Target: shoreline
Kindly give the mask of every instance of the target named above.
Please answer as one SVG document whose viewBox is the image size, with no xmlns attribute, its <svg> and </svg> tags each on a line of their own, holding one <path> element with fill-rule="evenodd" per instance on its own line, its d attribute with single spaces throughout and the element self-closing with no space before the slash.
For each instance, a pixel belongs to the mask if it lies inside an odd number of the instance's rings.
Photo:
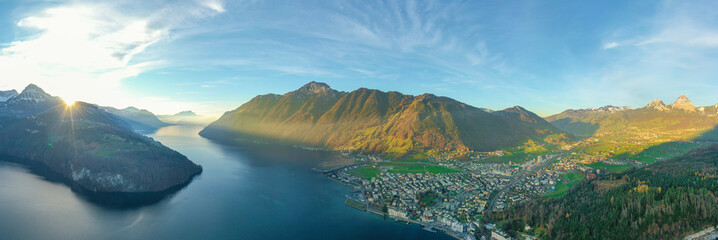
<svg viewBox="0 0 718 240">
<path fill-rule="evenodd" d="M 435 233 L 441 232 L 455 239 L 460 240 L 466 239 L 467 234 L 461 233 L 457 233 L 443 226 L 437 226 L 432 223 L 423 222 L 404 218 L 398 218 L 390 216 L 383 212 L 377 211 L 371 208 L 367 205 L 365 206 L 365 210 L 359 209 L 353 206 L 346 204 L 346 199 L 352 199 L 345 196 L 345 206 L 359 211 L 368 212 L 382 217 L 386 219 L 391 219 L 397 222 L 403 222 L 415 224 L 422 226 L 424 231 Z M 368 164 L 364 162 L 360 163 L 348 165 L 335 167 L 329 170 L 323 170 L 316 168 L 312 168 L 312 170 L 320 174 L 324 177 L 333 180 L 333 181 L 349 187 L 356 187 L 358 186 L 349 182 L 343 182 L 331 177 L 327 176 L 327 174 L 333 172 L 341 170 L 345 168 L 356 166 L 360 166 Z M 311 151 L 327 151 L 325 150 L 309 149 L 303 148 L 304 150 Z M 359 161 L 357 158 L 355 161 Z"/>
<path fill-rule="evenodd" d="M 375 210 L 371 208 L 367 205 L 364 210 L 349 205 L 345 203 L 346 206 L 356 210 L 371 213 L 382 217 L 386 219 L 390 219 L 396 222 L 404 222 L 418 225 L 423 227 L 423 230 L 433 233 L 439 233 L 435 230 L 438 230 L 447 235 L 458 240 L 462 240 L 465 239 L 465 234 L 461 233 L 457 233 L 446 228 L 442 226 L 437 226 L 431 223 L 424 222 L 403 218 L 398 218 L 390 216 L 385 213 Z M 334 179 L 334 181 L 343 185 L 348 186 L 355 187 L 355 186 L 338 181 Z M 346 196 L 345 194 L 345 199 L 351 199 Z M 427 229 L 433 230 L 431 231 Z"/>
<path fill-rule="evenodd" d="M 435 230 L 438 230 L 447 235 L 458 240 L 465 239 L 466 235 L 462 233 L 456 233 L 444 227 L 435 226 L 435 225 L 409 219 L 402 219 L 389 216 L 385 213 L 373 210 L 366 205 L 366 210 L 358 209 L 345 203 L 345 207 L 349 207 L 356 210 L 373 213 L 384 218 L 388 218 L 398 222 L 404 222 L 416 224 L 425 228 L 423 230 L 433 233 L 439 233 Z M 337 166 L 330 169 L 322 169 L 315 167 L 311 168 L 311 170 L 322 175 L 322 176 L 340 184 L 351 187 L 358 187 L 350 182 L 343 182 L 327 176 L 327 173 L 338 171 L 348 167 L 365 165 L 370 163 L 352 157 L 356 162 L 353 164 L 341 166 Z M 293 144 L 285 144 L 279 143 L 282 145 L 307 151 L 312 151 L 325 152 L 337 154 L 342 154 L 343 152 L 334 150 L 324 149 Z M 201 137 L 212 140 L 229 143 L 238 141 L 224 141 L 220 139 L 207 137 L 199 134 Z M 258 144 L 276 144 L 276 143 L 257 141 L 249 141 Z M 430 231 L 426 229 L 429 225 L 435 231 Z M 345 199 L 348 199 L 345 195 Z"/>
</svg>

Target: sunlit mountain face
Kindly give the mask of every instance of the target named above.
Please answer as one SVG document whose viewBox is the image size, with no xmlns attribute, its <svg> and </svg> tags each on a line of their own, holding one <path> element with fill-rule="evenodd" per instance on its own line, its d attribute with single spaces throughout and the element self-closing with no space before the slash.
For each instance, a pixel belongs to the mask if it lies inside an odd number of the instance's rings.
<svg viewBox="0 0 718 240">
<path fill-rule="evenodd" d="M 716 239 L 718 235 L 718 83 L 718 12 L 711 1 L 569 1 L 535 2 L 479 1 L 357 1 L 215 0 L 33 1 L 5 0 L 0 9 L 0 87 L 0 239 L 594 239 Z"/>
</svg>

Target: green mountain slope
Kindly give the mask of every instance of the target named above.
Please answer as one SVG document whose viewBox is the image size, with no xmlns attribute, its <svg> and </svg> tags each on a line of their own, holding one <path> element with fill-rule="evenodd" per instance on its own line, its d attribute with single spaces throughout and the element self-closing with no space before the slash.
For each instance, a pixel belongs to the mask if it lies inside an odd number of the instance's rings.
<svg viewBox="0 0 718 240">
<path fill-rule="evenodd" d="M 271 94 L 258 96 L 236 109 L 227 113 L 199 133 L 204 137 L 232 141 L 240 139 L 260 139 L 338 150 L 353 150 L 371 153 L 377 153 L 399 158 L 413 152 L 418 152 L 451 157 L 465 156 L 472 151 L 490 151 L 523 144 L 530 140 L 542 143 L 550 136 L 559 141 L 569 140 L 564 133 L 541 118 L 519 107 L 491 113 L 448 98 L 426 94 L 418 96 L 405 95 L 397 92 L 386 92 L 362 88 L 348 93 L 335 91 L 325 84 L 312 82 L 295 91 L 282 95 Z"/>
</svg>

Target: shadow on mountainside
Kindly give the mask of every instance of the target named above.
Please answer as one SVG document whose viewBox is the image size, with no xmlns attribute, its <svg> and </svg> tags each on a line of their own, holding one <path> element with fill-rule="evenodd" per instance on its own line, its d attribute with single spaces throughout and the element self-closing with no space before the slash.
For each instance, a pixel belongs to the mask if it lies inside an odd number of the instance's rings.
<svg viewBox="0 0 718 240">
<path fill-rule="evenodd" d="M 633 160 L 649 164 L 652 164 L 682 156 L 696 149 L 700 149 L 718 144 L 718 126 L 714 126 L 713 128 L 690 140 L 682 141 L 675 141 L 663 143 L 650 147 L 636 154 L 621 154 L 614 157 L 616 159 L 629 160 Z"/>
<path fill-rule="evenodd" d="M 598 123 L 589 123 L 585 122 L 575 121 L 571 118 L 565 118 L 557 120 L 550 123 L 552 124 L 566 133 L 570 133 L 580 139 L 585 139 L 590 137 L 597 132 L 600 127 Z"/>
<path fill-rule="evenodd" d="M 240 155 L 249 156 L 244 158 L 249 159 L 250 164 L 256 166 L 266 166 L 278 164 L 289 164 L 309 169 L 316 166 L 322 162 L 335 160 L 341 157 L 337 152 L 327 151 L 315 149 L 307 149 L 300 147 L 277 142 L 262 142 L 240 141 L 230 141 L 218 140 L 206 138 L 209 141 L 216 144 L 225 154 L 234 155 Z"/>
</svg>

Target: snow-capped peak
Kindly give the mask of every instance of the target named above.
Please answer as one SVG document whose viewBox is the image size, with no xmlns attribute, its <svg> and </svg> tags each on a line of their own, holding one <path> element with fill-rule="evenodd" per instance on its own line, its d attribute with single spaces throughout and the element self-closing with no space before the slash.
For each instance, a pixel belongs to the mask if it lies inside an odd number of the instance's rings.
<svg viewBox="0 0 718 240">
<path fill-rule="evenodd" d="M 8 90 L 6 91 L 0 91 L 0 102 L 3 102 L 18 95 L 18 92 L 15 90 Z"/>
<path fill-rule="evenodd" d="M 19 94 L 12 98 L 7 101 L 25 101 L 40 102 L 44 102 L 53 97 L 48 94 L 42 89 L 36 85 L 34 84 L 30 84 Z"/>
</svg>

